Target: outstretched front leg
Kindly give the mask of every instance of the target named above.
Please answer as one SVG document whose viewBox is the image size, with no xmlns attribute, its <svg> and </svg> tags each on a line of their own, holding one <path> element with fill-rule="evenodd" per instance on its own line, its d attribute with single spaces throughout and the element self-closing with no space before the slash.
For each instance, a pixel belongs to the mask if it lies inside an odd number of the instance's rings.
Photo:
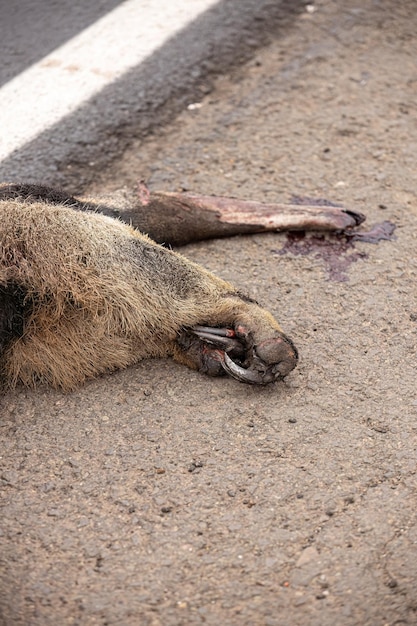
<svg viewBox="0 0 417 626">
<path fill-rule="evenodd" d="M 195 325 L 180 332 L 174 354 L 174 359 L 211 376 L 217 376 L 225 373 L 242 382 L 263 385 L 273 382 L 284 377 L 297 366 L 298 352 L 292 340 L 286 336 L 272 315 L 252 300 L 236 292 L 226 294 L 217 301 L 215 314 L 210 319 L 210 326 Z"/>
<path fill-rule="evenodd" d="M 94 212 L 74 210 L 70 198 L 56 202 L 24 198 L 18 194 L 17 198 L 5 197 L 0 204 L 0 376 L 9 387 L 19 382 L 29 385 L 46 383 L 69 390 L 90 378 L 137 362 L 144 358 L 171 356 L 177 361 L 214 376 L 226 372 L 246 383 L 265 384 L 284 376 L 297 365 L 297 352 L 272 315 L 224 281 L 177 253 L 163 247 L 129 226 Z"/>
</svg>

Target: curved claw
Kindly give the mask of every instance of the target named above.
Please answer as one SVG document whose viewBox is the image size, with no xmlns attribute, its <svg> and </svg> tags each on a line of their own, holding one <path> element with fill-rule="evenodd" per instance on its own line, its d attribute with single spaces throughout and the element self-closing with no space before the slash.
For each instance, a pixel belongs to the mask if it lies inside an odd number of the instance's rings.
<svg viewBox="0 0 417 626">
<path fill-rule="evenodd" d="M 261 372 L 249 368 L 247 369 L 243 368 L 232 360 L 227 353 L 224 353 L 223 358 L 221 361 L 224 370 L 231 376 L 241 382 L 252 384 L 266 384 L 266 382 L 272 382 L 270 381 L 264 381 Z"/>
<path fill-rule="evenodd" d="M 298 359 L 298 352 L 290 339 L 281 333 L 277 333 L 272 337 L 254 345 L 249 332 L 245 327 L 239 327 L 235 329 L 203 326 L 196 326 L 190 329 L 193 335 L 203 342 L 198 350 L 200 361 L 199 369 L 217 376 L 219 367 L 232 377 L 247 384 L 266 385 L 286 376 L 296 366 Z"/>
<path fill-rule="evenodd" d="M 194 326 L 191 331 L 202 340 L 222 348 L 226 351 L 231 351 L 243 354 L 244 350 L 242 343 L 236 338 L 235 333 L 233 329 L 201 326 Z"/>
<path fill-rule="evenodd" d="M 234 362 L 226 352 L 223 359 L 220 362 L 224 370 L 233 377 L 242 382 L 253 384 L 266 385 L 286 376 L 297 365 L 298 359 L 298 352 L 291 340 L 283 335 L 263 341 L 252 349 L 252 353 L 246 357 L 250 367 L 245 368 Z"/>
</svg>

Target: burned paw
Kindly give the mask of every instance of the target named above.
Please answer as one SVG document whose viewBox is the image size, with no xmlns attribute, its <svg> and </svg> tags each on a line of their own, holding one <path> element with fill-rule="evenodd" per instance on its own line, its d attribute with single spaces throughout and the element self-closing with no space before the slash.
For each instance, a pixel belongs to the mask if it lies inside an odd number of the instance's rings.
<svg viewBox="0 0 417 626">
<path fill-rule="evenodd" d="M 181 346 L 196 363 L 199 370 L 210 375 L 220 375 L 222 370 L 237 380 L 250 384 L 264 385 L 284 377 L 297 365 L 298 357 L 297 351 L 291 340 L 281 333 L 276 332 L 275 336 L 256 344 L 253 338 L 252 333 L 242 326 L 237 326 L 235 330 L 230 328 L 217 328 L 202 326 L 196 326 L 191 329 L 185 331 L 179 341 Z"/>
</svg>

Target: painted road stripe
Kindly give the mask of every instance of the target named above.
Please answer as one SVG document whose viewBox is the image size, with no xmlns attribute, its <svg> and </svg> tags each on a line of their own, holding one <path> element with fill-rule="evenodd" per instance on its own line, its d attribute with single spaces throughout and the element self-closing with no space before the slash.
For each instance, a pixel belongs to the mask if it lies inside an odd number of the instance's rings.
<svg viewBox="0 0 417 626">
<path fill-rule="evenodd" d="M 158 0 L 128 0 L 118 7 L 3 86 L 0 90 L 0 161 L 67 115 L 73 112 L 83 103 L 110 83 L 119 78 L 127 71 L 142 62 L 174 35 L 207 9 L 216 4 L 218 0 L 174 0 L 162 3 Z"/>
</svg>

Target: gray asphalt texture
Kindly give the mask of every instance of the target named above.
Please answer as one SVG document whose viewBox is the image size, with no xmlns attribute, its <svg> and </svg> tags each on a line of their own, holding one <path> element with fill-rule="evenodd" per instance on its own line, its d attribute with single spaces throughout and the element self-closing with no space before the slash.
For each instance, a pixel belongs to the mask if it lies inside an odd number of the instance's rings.
<svg viewBox="0 0 417 626">
<path fill-rule="evenodd" d="M 416 416 L 417 262 L 417 179 L 415 160 L 417 141 L 417 76 L 414 1 L 317 1 L 314 12 L 285 13 L 287 27 L 264 35 L 270 44 L 251 50 L 253 55 L 218 78 L 200 79 L 200 108 L 178 112 L 177 100 L 172 103 L 170 122 L 141 136 L 139 119 L 136 134 L 126 145 L 124 133 L 118 134 L 117 160 L 89 168 L 79 185 L 101 193 L 145 179 L 152 188 L 230 195 L 267 202 L 289 200 L 291 196 L 323 198 L 366 213 L 369 227 L 386 219 L 396 224 L 395 239 L 374 244 L 326 239 L 293 240 L 276 233 L 189 245 L 181 251 L 252 295 L 276 315 L 301 352 L 300 366 L 284 381 L 268 388 L 248 387 L 230 379 L 209 379 L 166 360 L 149 361 L 93 382 L 73 394 L 19 389 L 1 399 L 1 447 L 0 602 L 3 624 L 24 626 L 88 625 L 167 626 L 207 624 L 285 626 L 393 626 L 417 624 Z M 74 190 L 74 171 L 61 162 L 58 179 Z"/>
<path fill-rule="evenodd" d="M 251 56 L 257 48 L 287 30 L 304 8 L 304 0 L 232 0 L 221 0 L 181 31 L 173 36 L 142 63 L 135 67 L 58 123 L 49 128 L 0 163 L 0 180 L 24 180 L 81 189 L 93 179 L 94 173 L 118 158 L 135 138 L 140 138 L 165 124 L 187 105 L 199 99 L 211 88 L 212 78 L 240 65 Z M 81 31 L 121 2 L 105 0 L 90 7 L 81 1 L 69 4 L 63 0 L 54 0 L 53 11 L 48 0 L 22 1 L 22 6 L 16 10 L 7 0 L 0 0 L 4 5 L 2 27 L 6 34 L 0 43 L 3 70 L 0 70 L 0 82 L 8 79 Z M 36 102 L 36 86 L 33 93 L 21 95 Z"/>
</svg>

